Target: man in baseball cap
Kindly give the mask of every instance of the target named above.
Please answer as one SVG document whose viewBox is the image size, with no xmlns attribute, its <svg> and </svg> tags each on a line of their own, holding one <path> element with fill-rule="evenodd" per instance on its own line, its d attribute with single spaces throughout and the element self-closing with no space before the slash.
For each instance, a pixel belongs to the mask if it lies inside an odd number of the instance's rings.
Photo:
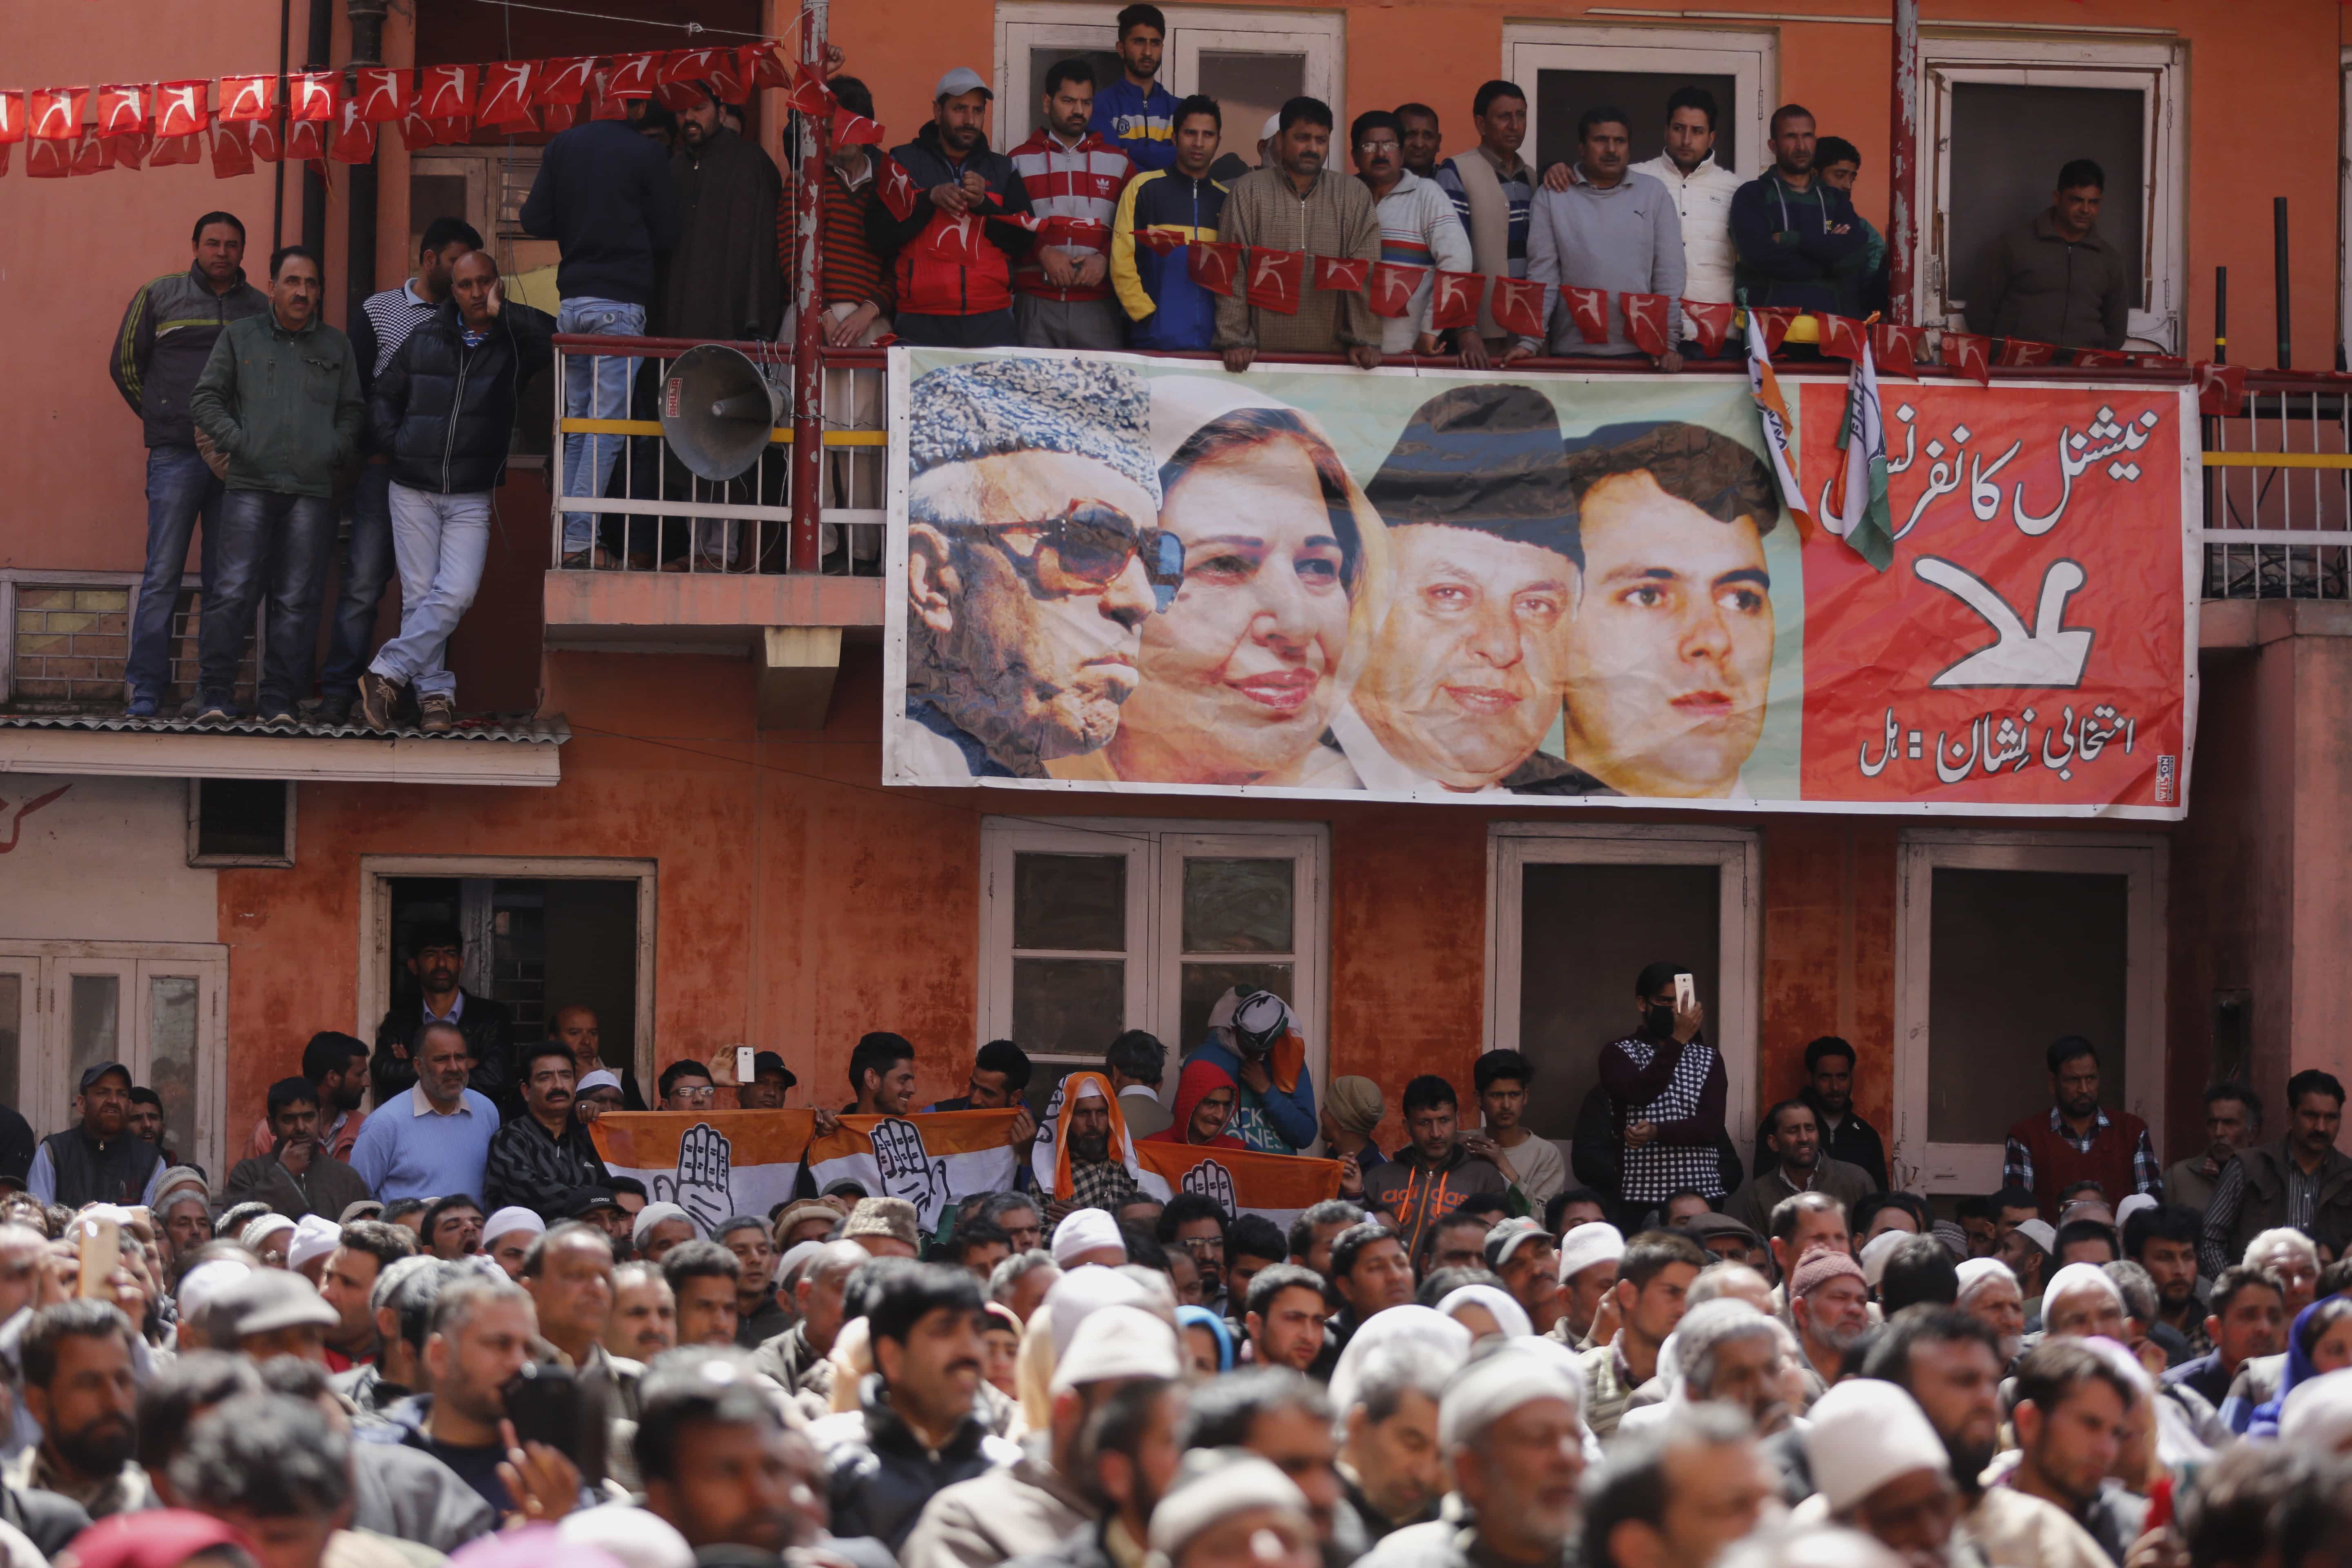
<svg viewBox="0 0 2352 1568">
<path fill-rule="evenodd" d="M 1488 1268 L 1500 1279 L 1505 1288 L 1528 1314 L 1535 1333 L 1546 1334 L 1565 1312 L 1558 1277 L 1559 1253 L 1551 1236 L 1540 1221 L 1525 1215 L 1502 1220 L 1489 1230 L 1483 1247 Z"/>
<path fill-rule="evenodd" d="M 1012 306 L 1011 261 L 1031 250 L 1034 235 L 1004 218 L 1031 214 L 1028 189 L 1009 157 L 990 148 L 984 131 L 993 94 L 982 76 L 967 67 L 943 74 L 935 88 L 933 117 L 911 142 L 892 150 L 891 160 L 913 182 L 913 199 L 904 218 L 887 205 L 868 214 L 869 234 L 880 254 L 892 255 L 898 309 L 892 321 L 901 342 L 913 345 L 979 348 L 1012 346 L 1019 341 Z"/>
<path fill-rule="evenodd" d="M 325 1364 L 325 1333 L 340 1325 L 341 1316 L 305 1278 L 289 1270 L 266 1268 L 253 1271 L 211 1298 L 205 1326 L 205 1338 L 213 1348 L 237 1352 L 259 1362 L 288 1353 Z"/>
<path fill-rule="evenodd" d="M 26 1190 L 45 1203 L 77 1208 L 94 1202 L 152 1205 L 166 1163 L 157 1144 L 141 1139 L 129 1130 L 131 1072 L 121 1062 L 105 1061 L 87 1067 L 79 1079 L 80 1119 L 74 1126 L 42 1140 L 36 1152 L 26 1179 Z"/>
</svg>

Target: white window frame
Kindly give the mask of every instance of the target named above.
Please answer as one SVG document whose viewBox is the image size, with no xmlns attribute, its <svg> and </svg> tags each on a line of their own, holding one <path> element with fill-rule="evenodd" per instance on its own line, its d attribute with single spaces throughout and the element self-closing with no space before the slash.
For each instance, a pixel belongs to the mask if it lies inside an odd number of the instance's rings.
<svg viewBox="0 0 2352 1568">
<path fill-rule="evenodd" d="M 1303 53 L 1306 57 L 1305 91 L 1330 105 L 1337 126 L 1345 127 L 1345 14 L 1192 5 L 1162 5 L 1168 29 L 1160 80 L 1179 100 L 1197 89 L 1195 68 L 1200 47 Z M 1001 104 L 1024 105 L 1017 121 L 1023 125 L 1036 89 L 1030 79 L 1029 52 L 1032 47 L 1066 47 L 1074 50 L 1108 50 L 1116 47 L 1116 29 L 1100 5 L 1053 4 L 1045 0 L 1008 0 L 995 8 L 993 79 Z M 1224 147 L 1251 158 L 1255 142 L 1253 128 L 1226 127 Z M 1008 146 L 1015 140 L 1001 110 L 992 133 Z"/>
<path fill-rule="evenodd" d="M 2180 45 L 2041 37 L 2025 39 L 1927 37 L 1921 37 L 1919 121 L 1923 130 L 1913 210 L 1927 215 L 1915 287 L 1916 320 L 1934 324 L 1955 320 L 1960 312 L 1947 306 L 1948 237 L 1951 166 L 1952 88 L 1960 83 L 2138 90 L 2143 94 L 2142 296 L 2128 313 L 2127 335 L 2132 340 L 2160 344 L 2165 353 L 2183 353 L 2189 282 L 2184 206 L 2187 159 L 2185 52 Z"/>
<path fill-rule="evenodd" d="M 2339 50 L 2339 91 L 2340 111 L 2339 147 L 2338 321 L 2336 336 L 2340 341 L 2352 322 L 2352 46 Z"/>
<path fill-rule="evenodd" d="M 982 818 L 979 989 L 975 1044 L 1013 1036 L 1013 859 L 1020 852 L 1127 856 L 1126 1027 L 1147 1029 L 1180 1056 L 1199 1042 L 1181 1039 L 1181 860 L 1189 856 L 1294 859 L 1294 995 L 1289 998 L 1306 1036 L 1307 1066 L 1317 1083 L 1328 1085 L 1329 891 L 1328 826 L 1319 823 L 1205 821 L 1102 817 L 1053 819 L 991 817 Z M 1100 952 L 1041 953 L 1024 950 L 1024 956 L 1106 957 Z M 1234 953 L 1232 962 L 1252 962 L 1257 955 Z M 1171 1080 L 1162 1089 L 1172 1100 L 1172 1059 Z"/>
<path fill-rule="evenodd" d="M 2127 880 L 2125 1055 L 2131 1095 L 2126 1109 L 2159 1132 L 2165 1123 L 2165 1025 L 2169 843 L 2157 836 L 1914 827 L 1900 836 L 1895 931 L 1896 976 L 1893 1077 L 1894 1129 L 1888 1142 L 1890 1182 L 1900 1190 L 1979 1195 L 2000 1187 L 2004 1145 L 1927 1142 L 1932 1023 L 1930 1016 L 1934 871 L 1942 868 L 2126 876 Z M 2021 1102 L 2045 1106 L 2047 1092 L 2038 1076 Z"/>
<path fill-rule="evenodd" d="M 197 1104 L 192 1109 L 197 1145 L 179 1152 L 213 1172 L 226 1173 L 228 1163 L 224 1131 L 227 1122 L 226 1001 L 229 949 L 218 943 L 0 940 L 0 970 L 22 976 L 27 1003 L 19 1031 L 19 1086 L 0 1085 L 38 1131 L 52 1132 L 71 1125 L 78 1089 L 70 1081 L 70 982 L 75 974 L 111 974 L 118 979 L 123 1015 L 117 1019 L 119 1054 L 137 1081 L 146 1081 L 152 1053 L 148 983 L 154 978 L 190 977 L 197 981 Z"/>
<path fill-rule="evenodd" d="M 1487 837 L 1487 886 L 1486 1049 L 1521 1049 L 1520 991 L 1526 955 L 1521 949 L 1523 872 L 1531 864 L 1712 865 L 1718 870 L 1718 968 L 1711 987 L 1702 984 L 1701 999 L 1711 1004 L 1706 1036 L 1724 1060 L 1727 1080 L 1727 1130 L 1738 1148 L 1747 1149 L 1754 1135 L 1763 937 L 1760 834 L 1753 830 L 1704 826 L 1610 826 L 1537 821 L 1506 821 L 1490 824 Z M 1632 974 L 1612 980 L 1631 991 Z"/>
<path fill-rule="evenodd" d="M 388 975 L 394 954 L 391 879 L 413 878 L 634 880 L 637 884 L 636 907 L 634 1069 L 640 1082 L 650 1083 L 654 1078 L 656 942 L 657 932 L 657 861 L 648 858 L 366 855 L 361 858 L 355 1036 L 371 1042 L 392 1000 Z"/>
<path fill-rule="evenodd" d="M 1737 100 L 1719 109 L 1738 128 L 1736 141 L 1750 167 L 1733 171 L 1744 177 L 1761 169 L 1773 95 L 1778 84 L 1778 35 L 1773 30 L 1740 31 L 1538 22 L 1510 22 L 1503 29 L 1502 76 L 1530 92 L 1525 153 L 1532 157 L 1538 133 L 1536 78 L 1542 69 L 1611 70 L 1687 76 L 1732 76 L 1737 85 Z M 1470 140 L 1466 121 L 1448 143 Z"/>
</svg>

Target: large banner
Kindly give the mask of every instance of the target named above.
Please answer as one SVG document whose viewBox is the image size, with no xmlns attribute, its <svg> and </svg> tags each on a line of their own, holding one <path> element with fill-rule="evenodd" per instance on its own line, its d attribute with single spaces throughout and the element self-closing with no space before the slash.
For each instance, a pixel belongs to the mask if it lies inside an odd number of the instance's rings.
<svg viewBox="0 0 2352 1568">
<path fill-rule="evenodd" d="M 1541 804 L 2175 818 L 2185 813 L 2194 711 L 2198 440 L 2193 391 L 2175 386 L 1883 380 L 1891 568 L 1878 573 L 1842 538 L 1793 521 L 1768 467 L 1748 385 L 1737 377 L 1261 367 L 1234 377 L 1211 364 L 1114 354 L 893 349 L 884 777 L 891 784 Z M 1784 374 L 1807 511 L 1830 517 L 1846 377 Z"/>
</svg>

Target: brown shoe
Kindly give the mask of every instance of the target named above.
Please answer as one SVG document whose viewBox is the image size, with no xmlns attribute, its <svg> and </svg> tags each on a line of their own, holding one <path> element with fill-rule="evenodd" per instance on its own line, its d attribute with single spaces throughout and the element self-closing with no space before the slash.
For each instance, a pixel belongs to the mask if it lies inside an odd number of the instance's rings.
<svg viewBox="0 0 2352 1568">
<path fill-rule="evenodd" d="M 390 679 L 371 670 L 363 674 L 358 683 L 358 701 L 359 720 L 362 728 L 384 732 L 395 728 L 392 716 L 392 707 L 400 689 Z"/>
<path fill-rule="evenodd" d="M 454 729 L 454 700 L 446 694 L 420 694 L 418 700 L 422 717 L 419 727 L 424 732 L 432 734 L 447 733 Z"/>
</svg>

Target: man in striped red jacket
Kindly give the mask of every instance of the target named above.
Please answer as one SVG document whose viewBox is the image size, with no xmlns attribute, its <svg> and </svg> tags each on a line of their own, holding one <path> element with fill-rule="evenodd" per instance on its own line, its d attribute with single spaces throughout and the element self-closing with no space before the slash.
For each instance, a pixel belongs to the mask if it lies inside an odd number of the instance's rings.
<svg viewBox="0 0 2352 1568">
<path fill-rule="evenodd" d="M 1010 153 L 1015 171 L 1028 195 L 1031 213 L 1041 221 L 1036 245 L 1013 270 L 1015 320 L 1021 342 L 1027 346 L 1107 350 L 1125 347 L 1124 321 L 1108 276 L 1108 253 L 1119 196 L 1134 166 L 1119 145 L 1088 131 L 1095 96 L 1091 68 L 1084 58 L 1058 61 L 1046 73 L 1042 95 L 1045 125 Z"/>
</svg>

